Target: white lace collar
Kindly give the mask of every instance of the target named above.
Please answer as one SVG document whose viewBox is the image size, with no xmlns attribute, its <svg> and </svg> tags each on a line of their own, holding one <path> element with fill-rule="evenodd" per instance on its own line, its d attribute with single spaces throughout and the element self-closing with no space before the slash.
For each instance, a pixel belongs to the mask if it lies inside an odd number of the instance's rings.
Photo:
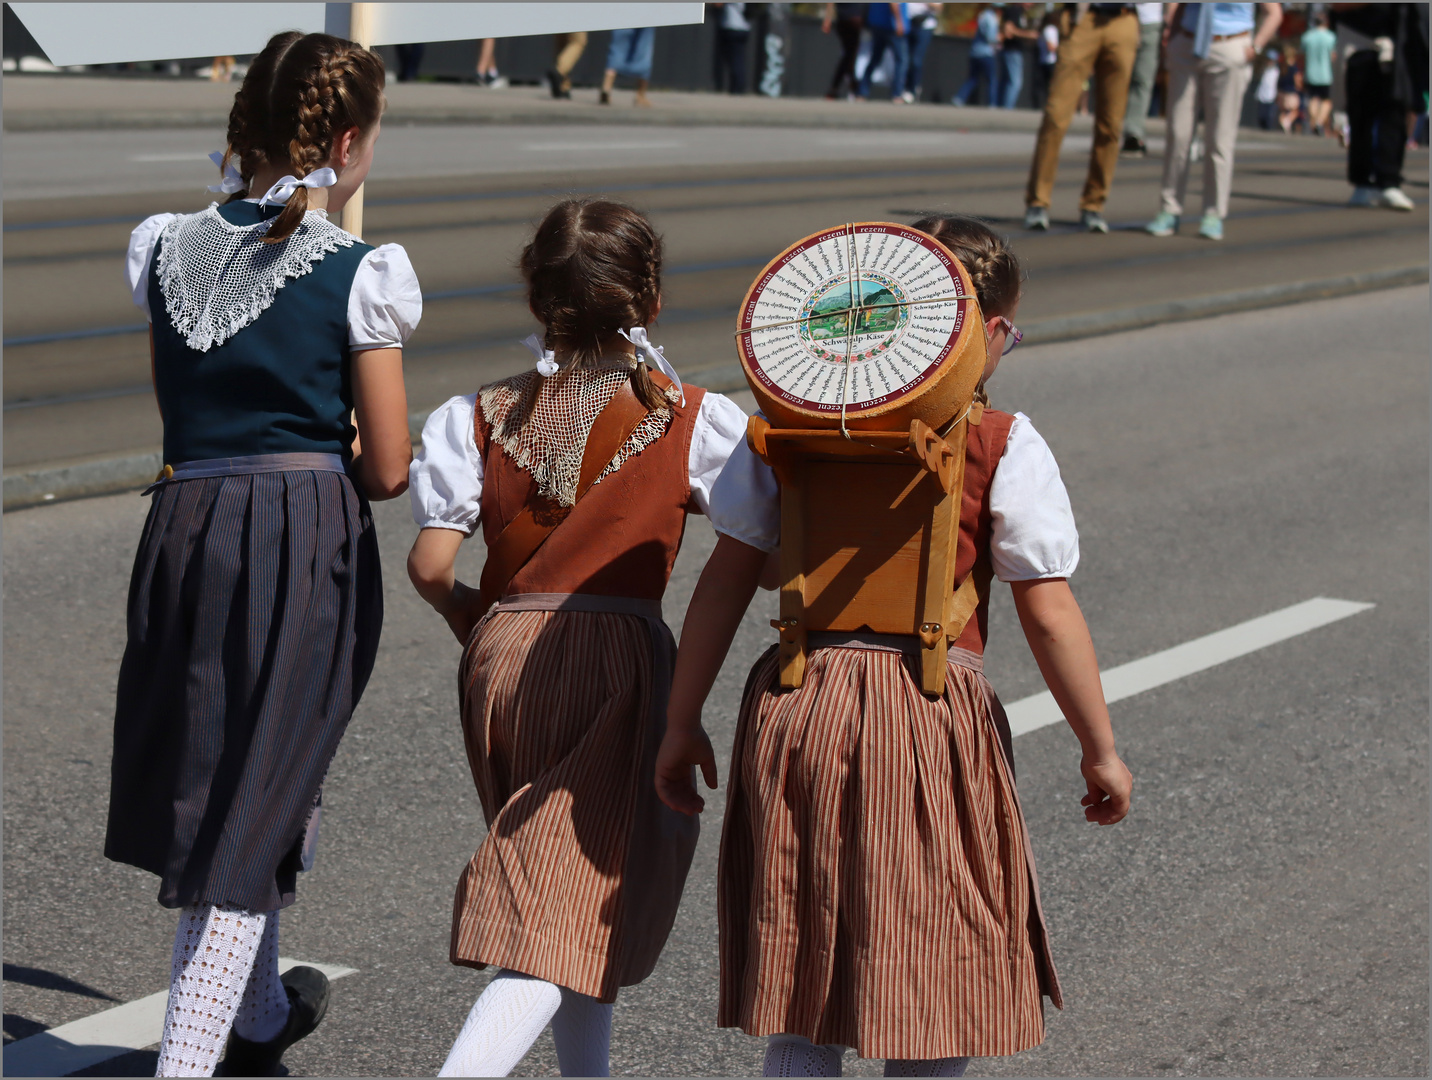
<svg viewBox="0 0 1432 1080">
<path fill-rule="evenodd" d="M 162 231 L 158 270 L 159 284 L 170 320 L 189 346 L 201 353 L 221 344 L 257 319 L 273 302 L 278 292 L 290 280 L 308 274 L 326 255 L 357 242 L 357 238 L 328 221 L 324 211 L 309 211 L 292 235 L 281 243 L 267 244 L 261 242 L 274 219 L 247 225 L 230 224 L 213 204 L 203 212 L 178 217 Z"/>
</svg>

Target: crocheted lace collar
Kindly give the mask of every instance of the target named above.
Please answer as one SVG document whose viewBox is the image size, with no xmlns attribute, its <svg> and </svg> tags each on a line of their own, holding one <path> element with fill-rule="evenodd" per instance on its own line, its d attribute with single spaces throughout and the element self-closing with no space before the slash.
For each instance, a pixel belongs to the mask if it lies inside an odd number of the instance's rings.
<svg viewBox="0 0 1432 1080">
<path fill-rule="evenodd" d="M 179 216 L 162 231 L 157 275 L 169 317 L 190 348 L 203 352 L 221 344 L 256 320 L 271 304 L 288 281 L 308 274 L 326 255 L 356 243 L 358 239 L 330 222 L 322 211 L 310 211 L 291 236 L 281 243 L 267 244 L 261 242 L 273 220 L 242 227 L 229 223 L 213 205 L 197 214 Z"/>
</svg>

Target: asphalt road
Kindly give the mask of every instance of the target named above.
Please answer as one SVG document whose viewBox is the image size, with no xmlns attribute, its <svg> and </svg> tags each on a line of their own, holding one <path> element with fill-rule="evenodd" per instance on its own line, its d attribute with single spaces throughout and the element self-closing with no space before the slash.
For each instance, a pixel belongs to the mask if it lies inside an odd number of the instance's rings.
<svg viewBox="0 0 1432 1080">
<path fill-rule="evenodd" d="M 426 313 L 406 352 L 410 404 L 424 410 L 528 362 L 519 342 L 533 327 L 517 286 L 515 262 L 535 220 L 563 193 L 608 194 L 646 210 L 667 239 L 666 309 L 651 334 L 684 373 L 718 384 L 739 381 L 731 335 L 735 307 L 758 269 L 785 245 L 834 221 L 911 219 L 928 210 L 974 212 L 1009 230 L 1031 277 L 1019 318 L 1032 321 L 1372 271 L 1427 265 L 1427 159 L 1409 160 L 1408 190 L 1420 203 L 1413 213 L 1348 209 L 1342 154 L 1330 140 L 1246 138 L 1240 151 L 1226 241 L 1215 245 L 1190 234 L 1157 241 L 1139 230 L 1156 210 L 1161 160 L 1121 161 L 1108 211 L 1115 233 L 1089 237 L 1073 225 L 1084 169 L 1074 136 L 1056 189 L 1051 233 L 1030 235 L 1019 228 L 1031 137 L 1028 133 L 695 128 L 547 127 L 394 128 L 381 136 L 377 178 L 368 189 L 367 239 L 405 244 L 425 290 Z M 220 144 L 218 133 L 172 131 L 8 135 L 6 144 L 4 462 L 7 470 L 154 451 L 162 434 L 151 394 L 144 322 L 123 285 L 121 263 L 130 228 L 150 212 L 199 209 L 207 203 L 202 162 L 134 159 L 195 157 Z M 110 193 L 12 200 L 11 170 L 23 192 L 39 181 Z M 185 192 L 157 190 L 185 176 Z M 403 169 L 427 173 L 426 179 L 395 177 Z"/>
<path fill-rule="evenodd" d="M 1318 595 L 1376 603 L 1372 610 L 1112 706 L 1120 747 L 1136 778 L 1135 805 L 1126 823 L 1099 831 L 1082 822 L 1076 743 L 1062 725 L 1019 737 L 1014 748 L 1067 1008 L 1050 1014 L 1046 1044 L 1016 1057 L 975 1061 L 971 1075 L 1425 1076 L 1428 1070 L 1428 291 L 1424 286 L 1016 351 L 992 384 L 995 406 L 1028 412 L 1058 455 L 1081 528 L 1082 563 L 1072 580 L 1107 668 Z M 154 905 L 154 879 L 102 860 L 109 734 L 127 577 L 146 503 L 130 494 L 5 514 L 4 932 L 6 1040 L 164 989 L 175 917 Z M 387 582 L 385 637 L 373 679 L 330 773 L 318 862 L 283 921 L 283 953 L 360 969 L 338 984 L 324 1026 L 287 1056 L 294 1075 L 432 1075 L 486 976 L 446 963 L 452 886 L 483 831 L 456 724 L 454 642 L 407 586 L 402 563 L 414 530 L 403 500 L 377 507 Z M 714 793 L 675 932 L 652 979 L 622 994 L 616 1012 L 612 1067 L 620 1075 L 749 1075 L 759 1068 L 761 1043 L 715 1026 L 714 872 L 723 799 Z M 751 611 L 706 712 L 720 760 L 727 758 L 744 672 L 770 640 L 768 594 Z M 1007 702 L 1042 688 L 1003 588 L 996 592 L 988 673 Z M 665 603 L 675 627 L 713 537 L 694 521 Z M 111 1075 L 153 1073 L 152 1049 L 92 1070 Z M 545 1035 L 518 1072 L 551 1075 L 556 1058 Z M 847 1072 L 878 1076 L 881 1064 L 846 1057 Z M 482 554 L 476 541 L 464 553 L 466 573 L 475 577 Z"/>
</svg>

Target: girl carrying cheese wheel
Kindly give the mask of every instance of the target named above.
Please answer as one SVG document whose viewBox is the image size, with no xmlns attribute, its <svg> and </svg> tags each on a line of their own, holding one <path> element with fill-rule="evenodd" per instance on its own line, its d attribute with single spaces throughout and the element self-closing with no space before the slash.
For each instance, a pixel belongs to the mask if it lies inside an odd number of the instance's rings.
<svg viewBox="0 0 1432 1080">
<path fill-rule="evenodd" d="M 886 1059 L 886 1075 L 961 1075 L 969 1057 L 1013 1054 L 1043 1041 L 1043 996 L 1063 1005 L 1040 911 L 1032 854 L 1015 787 L 1008 720 L 981 667 L 988 604 L 986 597 L 949 651 L 945 694 L 932 700 L 919 689 L 918 639 L 856 634 L 813 636 L 801 687 L 782 691 L 774 645 L 750 673 L 738 721 L 725 814 L 718 888 L 721 966 L 719 1023 L 769 1038 L 764 1075 L 839 1075 L 843 1048 Z M 1132 781 L 1115 748 L 1090 635 L 1067 581 L 1078 561 L 1078 537 L 1054 456 L 1026 416 L 985 409 L 968 434 L 956 579 L 963 580 L 982 559 L 1012 588 L 1020 621 L 1047 683 L 1081 743 L 1087 820 L 1112 825 L 1127 814 Z M 685 620 L 657 773 L 658 791 L 669 806 L 689 814 L 702 810 L 690 767 L 699 766 L 709 788 L 716 785 L 715 759 L 700 721 L 701 709 L 757 584 L 773 588 L 780 537 L 780 490 L 773 471 L 743 443 L 733 454 L 712 493 L 710 516 L 720 538 L 698 584 Z M 1005 242 L 977 220 L 929 217 L 914 224 L 950 249 L 970 273 L 985 322 L 989 358 L 977 394 L 1020 335 L 1014 326 L 1022 279 L 1018 261 Z"/>
</svg>

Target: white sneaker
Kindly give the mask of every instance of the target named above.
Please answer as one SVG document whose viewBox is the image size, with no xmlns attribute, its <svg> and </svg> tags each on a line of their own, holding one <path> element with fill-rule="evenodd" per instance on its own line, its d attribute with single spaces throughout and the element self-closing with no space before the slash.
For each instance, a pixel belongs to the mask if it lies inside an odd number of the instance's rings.
<svg viewBox="0 0 1432 1080">
<path fill-rule="evenodd" d="M 1348 205 L 1354 207 L 1374 207 L 1380 204 L 1381 193 L 1378 189 L 1364 185 L 1355 186 Z"/>
<path fill-rule="evenodd" d="M 1379 197 L 1380 205 L 1392 209 L 1403 211 L 1410 211 L 1414 209 L 1414 202 L 1399 188 L 1393 187 L 1380 190 Z"/>
<path fill-rule="evenodd" d="M 915 103 L 916 98 L 913 92 L 907 90 L 901 94 L 901 99 L 907 104 Z"/>
</svg>

